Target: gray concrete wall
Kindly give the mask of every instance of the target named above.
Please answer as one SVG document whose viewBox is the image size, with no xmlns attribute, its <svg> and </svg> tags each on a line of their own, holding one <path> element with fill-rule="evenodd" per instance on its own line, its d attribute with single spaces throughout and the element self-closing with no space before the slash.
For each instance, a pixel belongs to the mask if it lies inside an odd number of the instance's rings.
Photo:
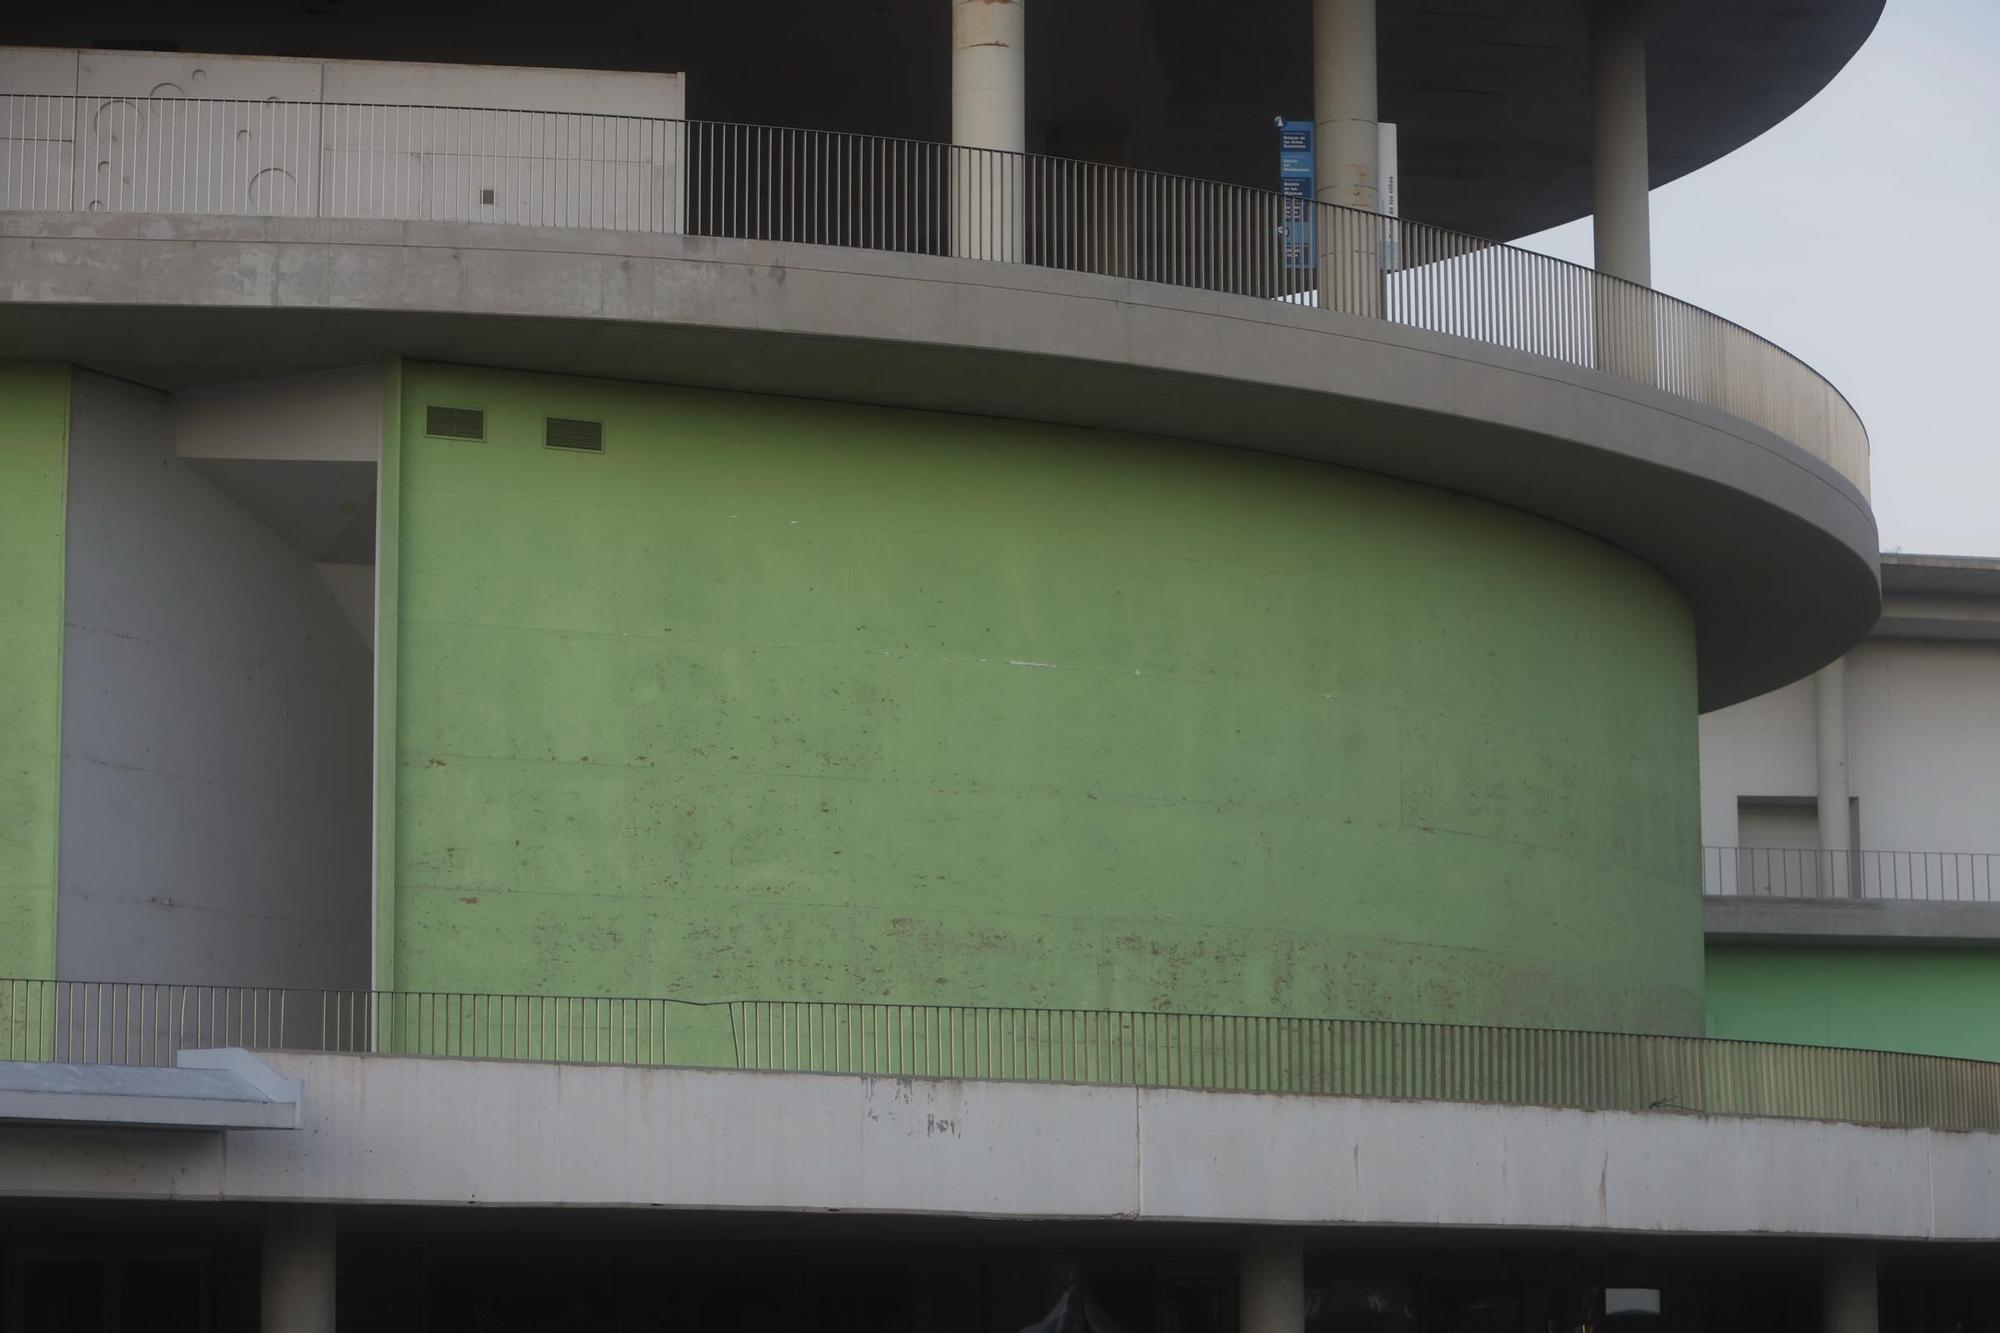
<svg viewBox="0 0 2000 1333">
<path fill-rule="evenodd" d="M 1849 788 L 1857 806 L 1859 847 L 1869 850 L 2000 854 L 2000 641 L 1877 637 L 1865 641 L 1846 655 Z M 1705 716 L 1701 722 L 1703 842 L 1709 846 L 1747 845 L 1739 820 L 1741 798 L 1814 798 L 1817 788 L 1813 683 L 1806 680 Z M 1794 845 L 1816 847 L 1816 836 Z"/>
<path fill-rule="evenodd" d="M 1733 706 L 1703 715 L 1700 721 L 1702 842 L 1709 847 L 1747 846 L 1739 818 L 1741 797 L 1811 799 L 1817 791 L 1813 681 L 1809 678 Z M 1804 846 L 1817 846 L 1816 833 Z"/>
<path fill-rule="evenodd" d="M 72 397 L 66 588 L 57 967 L 60 977 L 308 986 L 366 986 L 371 800 L 371 654 L 313 566 L 176 455 L 166 395 L 79 371 Z"/>
<path fill-rule="evenodd" d="M 0 1131 L 0 1195 L 327 1203 L 681 1208 L 1261 1224 L 1542 1228 L 1594 1232 L 1992 1240 L 2000 1236 L 2000 1136 L 1795 1121 L 1083 1086 L 273 1053 L 266 1061 L 303 1085 L 301 1129 L 178 1136 L 112 1131 Z"/>
<path fill-rule="evenodd" d="M 88 210 L 178 208 L 202 212 L 366 217 L 413 216 L 490 222 L 551 220 L 537 211 L 559 180 L 567 213 L 586 225 L 677 230 L 681 140 L 663 121 L 684 115 L 684 81 L 678 74 L 280 58 L 187 53 L 0 47 L 0 90 L 81 99 L 76 107 L 53 100 L 28 100 L 15 109 L 15 129 L 0 124 L 0 164 L 14 166 L 11 195 L 23 191 Z M 626 118 L 579 124 L 576 113 Z M 71 154 L 67 140 L 81 134 L 86 151 Z"/>
<path fill-rule="evenodd" d="M 1847 655 L 1849 783 L 1858 803 L 1860 846 L 1865 848 L 2000 853 L 2000 642 L 1872 638 Z"/>
<path fill-rule="evenodd" d="M 142 51 L 0 46 L 0 80 L 10 93 L 69 94 L 103 98 L 178 97 L 242 100 L 268 99 L 508 109 L 674 118 L 685 115 L 685 78 L 679 73 L 595 70 L 231 55 L 177 51 Z"/>
<path fill-rule="evenodd" d="M 383 396 L 383 370 L 378 363 L 301 375 L 250 379 L 182 389 L 174 394 L 172 427 L 175 448 L 181 457 L 292 462 L 356 462 L 373 464 L 379 459 Z"/>
</svg>

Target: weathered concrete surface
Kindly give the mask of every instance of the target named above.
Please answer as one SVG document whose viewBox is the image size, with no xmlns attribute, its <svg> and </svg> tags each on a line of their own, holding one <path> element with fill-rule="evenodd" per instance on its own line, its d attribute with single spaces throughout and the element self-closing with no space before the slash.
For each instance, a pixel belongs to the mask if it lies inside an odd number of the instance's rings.
<svg viewBox="0 0 2000 1333">
<path fill-rule="evenodd" d="M 307 560 L 176 453 L 168 395 L 79 371 L 72 381 L 62 674 L 60 882 L 55 976 L 81 979 L 163 976 L 187 983 L 353 988 L 367 985 L 368 898 L 370 658 L 364 642 Z"/>
<path fill-rule="evenodd" d="M 463 1205 L 654 1207 L 1254 1223 L 1543 1228 L 1585 1231 L 1985 1240 L 2000 1238 L 2000 1136 L 1787 1121 L 1113 1088 L 338 1056 L 270 1055 L 272 1065 L 305 1083 L 303 1131 L 203 1137 L 44 1130 L 0 1133 L 0 1192 L 13 1196 Z"/>
<path fill-rule="evenodd" d="M 1879 610 L 1876 528 L 1865 498 L 1826 462 L 1737 418 L 1613 376 L 1469 340 L 1278 303 L 1021 266 L 758 242 L 455 224 L 8 213 L 0 226 L 0 356 L 67 357 L 167 385 L 362 363 L 388 354 L 1123 428 L 1316 458 L 1460 490 L 1558 520 L 1624 547 L 1664 570 L 1689 593 L 1699 620 L 1704 708 L 1752 696 L 1819 667 L 1862 635 Z"/>
<path fill-rule="evenodd" d="M 165 1068 L 43 1062 L 0 1061 L 0 1122 L 210 1130 L 241 1129 L 295 1129 L 299 1122 L 299 1085 L 280 1076 L 248 1052 L 237 1050 L 189 1052 L 179 1067 Z"/>
</svg>

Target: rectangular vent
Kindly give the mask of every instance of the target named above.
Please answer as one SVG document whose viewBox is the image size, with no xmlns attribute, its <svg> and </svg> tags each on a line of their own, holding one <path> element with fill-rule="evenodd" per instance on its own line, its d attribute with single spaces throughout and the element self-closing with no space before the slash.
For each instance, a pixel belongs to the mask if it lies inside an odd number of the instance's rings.
<svg viewBox="0 0 2000 1333">
<path fill-rule="evenodd" d="M 484 410 L 431 405 L 427 407 L 425 432 L 428 436 L 468 440 L 485 440 Z"/>
<path fill-rule="evenodd" d="M 545 443 L 548 448 L 602 453 L 603 449 L 603 422 L 552 417 L 546 419 Z"/>
</svg>

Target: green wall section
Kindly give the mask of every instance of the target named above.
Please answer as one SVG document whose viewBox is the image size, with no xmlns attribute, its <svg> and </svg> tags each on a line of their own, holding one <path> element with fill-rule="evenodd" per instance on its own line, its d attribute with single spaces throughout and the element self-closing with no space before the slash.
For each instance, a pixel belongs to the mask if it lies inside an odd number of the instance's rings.
<svg viewBox="0 0 2000 1333">
<path fill-rule="evenodd" d="M 2000 950 L 1814 946 L 1733 946 L 1709 948 L 1707 963 L 1708 1031 L 1717 1037 L 1903 1051 L 2000 1061 Z"/>
<path fill-rule="evenodd" d="M 399 765 L 389 892 L 398 988 L 985 1003 L 1442 1019 L 1698 1032 L 1702 1024 L 1694 635 L 1685 601 L 1650 567 L 1572 531 L 1473 500 L 1304 462 L 1185 443 L 1016 422 L 412 364 L 405 366 L 395 687 Z M 549 415 L 604 421 L 602 456 L 543 448 Z M 484 408 L 485 442 L 426 438 L 428 404 Z"/>
<path fill-rule="evenodd" d="M 375 803 L 372 878 L 374 897 L 371 925 L 371 985 L 375 990 L 395 991 L 396 790 L 399 766 L 397 671 L 400 637 L 400 491 L 403 400 L 402 361 L 393 358 L 385 365 L 377 493 L 375 633 L 374 746 L 373 794 Z"/>
<path fill-rule="evenodd" d="M 60 751 L 60 715 L 69 388 L 67 367 L 0 365 L 0 976 L 54 976 Z"/>
</svg>

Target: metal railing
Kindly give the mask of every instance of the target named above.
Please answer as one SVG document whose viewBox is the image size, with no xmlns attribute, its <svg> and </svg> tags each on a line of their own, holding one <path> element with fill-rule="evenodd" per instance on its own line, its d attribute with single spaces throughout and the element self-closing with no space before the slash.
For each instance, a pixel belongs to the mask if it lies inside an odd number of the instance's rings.
<svg viewBox="0 0 2000 1333">
<path fill-rule="evenodd" d="M 1910 1054 L 1656 1035 L 1356 1020 L 872 1003 L 745 1001 L 702 1003 L 661 999 L 303 990 L 14 979 L 0 981 L 0 1059 L 169 1065 L 181 1049 L 230 1045 L 262 1049 L 1025 1081 L 1704 1113 L 2000 1131 L 2000 1064 Z"/>
<path fill-rule="evenodd" d="M 1708 847 L 1704 849 L 1703 891 L 1705 895 L 1724 896 L 1994 903 L 2000 879 L 2000 854 L 1977 852 L 1941 852 Z"/>
<path fill-rule="evenodd" d="M 471 108 L 0 94 L 0 209 L 462 221 L 694 234 L 973 258 L 1101 274 L 1333 310 L 1490 343 L 1630 378 L 1756 424 L 1804 448 L 1868 491 L 1868 443 L 1862 421 L 1838 391 L 1803 362 L 1746 329 L 1690 304 L 1563 260 L 1449 230 L 1240 186 L 1070 160 L 854 134 L 638 117 Z"/>
</svg>

